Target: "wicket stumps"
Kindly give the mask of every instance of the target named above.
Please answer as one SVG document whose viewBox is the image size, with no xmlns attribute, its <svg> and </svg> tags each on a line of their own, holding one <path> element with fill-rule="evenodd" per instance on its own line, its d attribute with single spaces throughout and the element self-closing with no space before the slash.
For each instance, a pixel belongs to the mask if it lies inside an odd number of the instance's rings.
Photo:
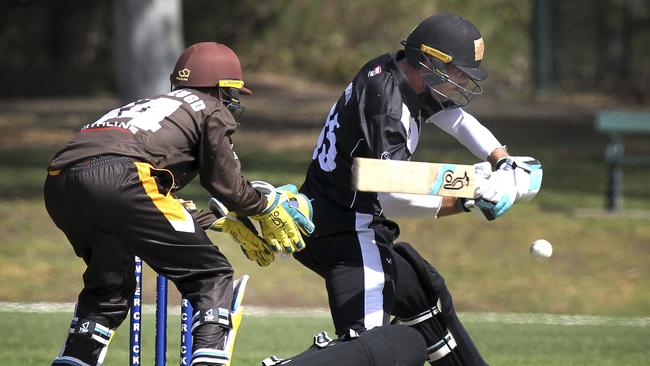
<svg viewBox="0 0 650 366">
<path fill-rule="evenodd" d="M 142 365 L 141 360 L 141 345 L 142 287 L 142 262 L 140 258 L 135 257 L 135 267 L 136 287 L 130 311 L 130 324 L 131 328 L 130 339 L 130 357 L 129 366 L 135 366 Z M 154 362 L 155 366 L 166 366 L 167 332 L 167 279 L 163 276 L 157 275 L 156 298 L 156 320 L 155 351 Z M 181 328 L 180 337 L 181 341 L 180 352 L 180 366 L 189 365 L 192 348 L 191 323 L 192 321 L 192 307 L 187 299 L 181 299 Z"/>
</svg>

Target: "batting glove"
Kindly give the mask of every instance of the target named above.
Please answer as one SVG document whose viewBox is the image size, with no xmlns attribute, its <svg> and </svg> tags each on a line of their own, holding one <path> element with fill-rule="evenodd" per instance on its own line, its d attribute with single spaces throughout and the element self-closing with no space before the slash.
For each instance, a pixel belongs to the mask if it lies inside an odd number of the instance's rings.
<svg viewBox="0 0 650 366">
<path fill-rule="evenodd" d="M 543 173 L 540 162 L 530 157 L 507 157 L 497 161 L 497 170 L 491 173 L 486 180 L 484 175 L 478 181 L 477 195 L 478 199 L 473 203 L 480 208 L 489 221 L 504 214 L 511 208 L 514 203 L 521 201 L 529 201 L 537 194 L 541 186 Z"/>
<path fill-rule="evenodd" d="M 540 190 L 543 177 L 543 171 L 541 163 L 537 160 L 531 157 L 514 157 L 510 157 L 514 168 L 515 182 L 517 193 L 515 198 L 515 202 L 532 200 Z"/>
</svg>

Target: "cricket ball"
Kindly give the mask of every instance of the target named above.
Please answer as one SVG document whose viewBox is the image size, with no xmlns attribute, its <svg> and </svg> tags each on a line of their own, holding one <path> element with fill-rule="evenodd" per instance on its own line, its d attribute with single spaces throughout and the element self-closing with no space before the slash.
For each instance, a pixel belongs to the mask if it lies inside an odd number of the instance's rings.
<svg viewBox="0 0 650 366">
<path fill-rule="evenodd" d="M 546 260 L 551 256 L 553 252 L 553 248 L 550 242 L 544 239 L 538 239 L 533 242 L 530 248 L 530 252 L 532 257 L 537 260 L 542 261 Z"/>
</svg>

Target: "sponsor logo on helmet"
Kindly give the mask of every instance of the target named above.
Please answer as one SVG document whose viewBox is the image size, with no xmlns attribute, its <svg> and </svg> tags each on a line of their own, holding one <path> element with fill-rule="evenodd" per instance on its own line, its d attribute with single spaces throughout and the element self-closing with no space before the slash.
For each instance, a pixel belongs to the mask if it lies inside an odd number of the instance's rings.
<svg viewBox="0 0 650 366">
<path fill-rule="evenodd" d="M 368 77 L 372 77 L 381 73 L 382 71 L 382 70 L 381 66 L 377 65 L 375 68 L 368 73 Z"/>
<path fill-rule="evenodd" d="M 218 85 L 219 87 L 226 88 L 232 88 L 241 89 L 244 85 L 244 81 L 235 79 L 221 79 L 223 80 L 219 80 Z"/>
<path fill-rule="evenodd" d="M 177 72 L 176 80 L 181 81 L 188 81 L 191 71 L 185 67 Z"/>
<path fill-rule="evenodd" d="M 448 63 L 452 61 L 452 56 L 432 47 L 422 44 L 420 48 L 420 51 L 436 58 L 445 63 Z"/>
<path fill-rule="evenodd" d="M 484 51 L 484 42 L 482 38 L 481 38 L 474 40 L 474 41 L 475 61 L 479 61 L 483 59 Z"/>
</svg>

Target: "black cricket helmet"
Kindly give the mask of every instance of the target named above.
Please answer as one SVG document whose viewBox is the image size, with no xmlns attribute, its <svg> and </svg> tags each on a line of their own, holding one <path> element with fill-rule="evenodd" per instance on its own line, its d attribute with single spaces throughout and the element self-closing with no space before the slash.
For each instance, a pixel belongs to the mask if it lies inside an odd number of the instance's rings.
<svg viewBox="0 0 650 366">
<path fill-rule="evenodd" d="M 473 97 L 481 94 L 482 90 L 478 82 L 487 78 L 487 72 L 480 66 L 484 52 L 484 44 L 482 36 L 476 27 L 463 17 L 451 14 L 436 14 L 424 20 L 414 28 L 406 40 L 402 42 L 405 48 L 405 55 L 409 64 L 416 69 L 425 69 L 429 71 L 422 75 L 427 87 L 435 94 L 450 102 L 453 107 L 463 106 L 469 104 Z M 450 83 L 455 86 L 455 93 L 442 93 L 439 86 L 444 83 Z"/>
</svg>

